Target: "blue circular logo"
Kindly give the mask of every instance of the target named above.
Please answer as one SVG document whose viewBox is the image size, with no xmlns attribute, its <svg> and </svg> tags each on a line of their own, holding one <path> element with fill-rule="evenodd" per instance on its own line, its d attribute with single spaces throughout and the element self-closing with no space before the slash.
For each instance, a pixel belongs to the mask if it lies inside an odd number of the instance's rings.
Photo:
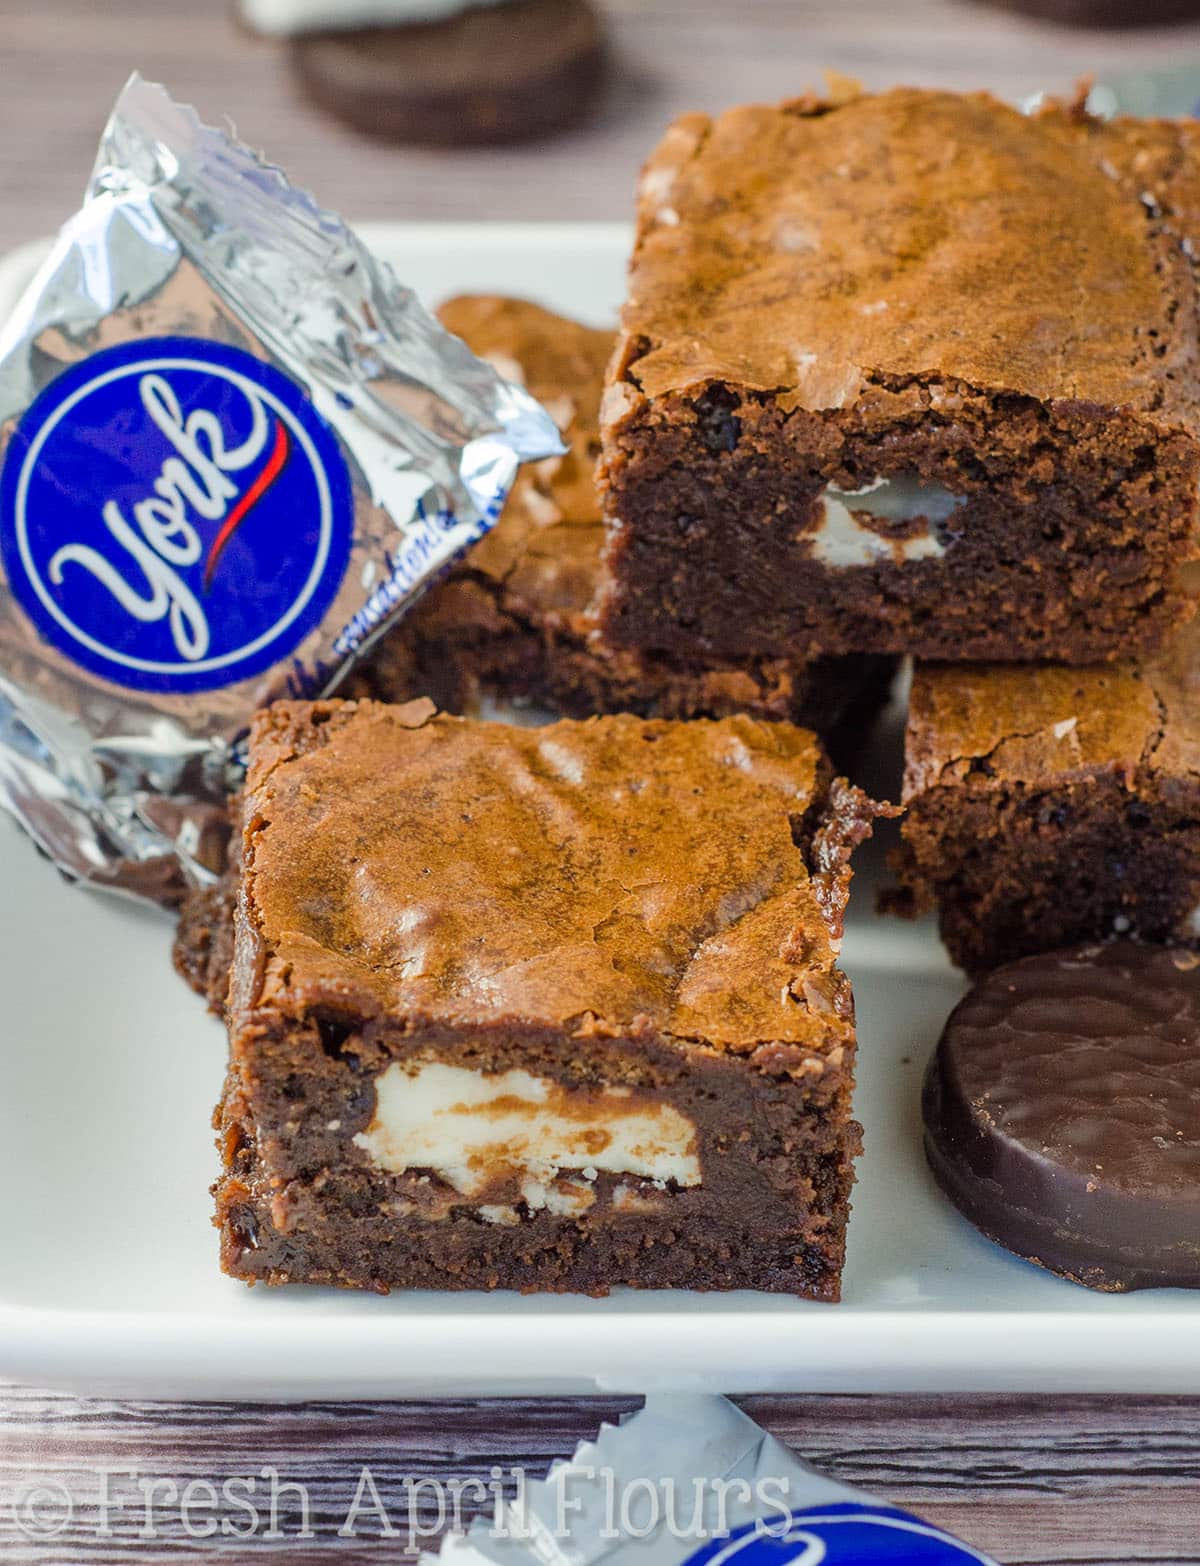
<svg viewBox="0 0 1200 1566">
<path fill-rule="evenodd" d="M 348 469 L 337 440 L 296 383 L 240 349 L 189 338 L 158 338 L 100 351 L 55 378 L 25 413 L 9 444 L 0 481 L 0 551 L 11 588 L 44 637 L 74 661 L 103 678 L 137 690 L 186 693 L 227 685 L 260 673 L 286 657 L 321 620 L 338 592 L 349 561 L 353 532 L 353 504 Z"/>
<path fill-rule="evenodd" d="M 712 1540 L 689 1557 L 684 1566 L 825 1566 L 928 1566 L 994 1566 L 992 1560 L 937 1529 L 900 1510 L 849 1503 L 836 1503 L 751 1524 L 722 1540 Z"/>
</svg>

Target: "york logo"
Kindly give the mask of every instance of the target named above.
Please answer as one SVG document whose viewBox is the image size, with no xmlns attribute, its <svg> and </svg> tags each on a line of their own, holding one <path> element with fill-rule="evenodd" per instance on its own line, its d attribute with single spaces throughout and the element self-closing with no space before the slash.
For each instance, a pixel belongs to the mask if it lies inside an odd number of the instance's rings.
<svg viewBox="0 0 1200 1566">
<path fill-rule="evenodd" d="M 712 1540 L 688 1557 L 683 1566 L 919 1566 L 995 1566 L 991 1559 L 909 1514 L 890 1508 L 842 1502 L 835 1503 L 780 1517 L 774 1516 L 736 1531 L 726 1540 Z"/>
<path fill-rule="evenodd" d="M 153 339 L 99 352 L 54 380 L 23 417 L 8 447 L 0 480 L 0 547 L 10 587 L 47 641 L 92 672 L 124 686 L 153 691 L 198 691 L 253 677 L 288 656 L 328 612 L 345 574 L 352 540 L 353 504 L 346 463 L 334 436 L 293 381 L 242 351 L 195 339 Z"/>
</svg>

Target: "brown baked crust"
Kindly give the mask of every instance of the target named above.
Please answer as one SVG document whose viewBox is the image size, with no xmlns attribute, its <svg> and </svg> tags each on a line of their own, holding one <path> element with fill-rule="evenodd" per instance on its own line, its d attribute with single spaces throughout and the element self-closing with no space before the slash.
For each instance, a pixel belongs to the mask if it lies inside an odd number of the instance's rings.
<svg viewBox="0 0 1200 1566">
<path fill-rule="evenodd" d="M 857 1130 L 850 1117 L 855 1032 L 850 986 L 836 966 L 852 848 L 869 830 L 875 808 L 850 786 L 832 782 L 818 743 L 802 730 L 740 718 L 683 724 L 613 717 L 530 730 L 436 715 L 429 704 L 331 703 L 281 703 L 259 715 L 252 734 L 230 1015 L 231 1072 L 217 1122 L 227 1170 L 216 1190 L 225 1268 L 240 1277 L 370 1286 L 509 1287 L 603 1291 L 612 1285 L 766 1288 L 836 1298 Z M 579 1090 L 612 1085 L 674 1104 L 695 1126 L 704 1180 L 694 1189 L 637 1188 L 632 1212 L 615 1207 L 613 1181 L 598 1181 L 593 1206 L 581 1216 L 534 1209 L 500 1232 L 433 1173 L 385 1174 L 353 1140 L 373 1116 L 376 1078 L 390 1063 L 430 1059 L 490 1074 L 517 1068 Z"/>
<path fill-rule="evenodd" d="M 399 1015 L 444 1027 L 585 1026 L 611 1034 L 634 1026 L 741 1052 L 784 1041 L 826 1052 L 851 1034 L 847 982 L 830 977 L 843 909 L 792 835 L 827 792 L 828 767 L 817 741 L 804 730 L 742 718 L 683 724 L 624 717 L 524 728 L 437 715 L 430 703 L 279 703 L 254 718 L 244 806 L 242 908 L 232 1000 L 236 1008 L 272 1006 L 297 1016 L 328 1003 L 366 1016 Z M 827 1014 L 804 1003 L 808 985 L 833 985 Z M 392 852 L 397 822 L 404 822 L 404 853 Z M 807 939 L 794 949 L 785 936 L 799 927 Z"/>
<path fill-rule="evenodd" d="M 1200 122 L 1191 118 L 1177 120 L 1123 116 L 1105 120 L 1088 113 L 1081 98 L 1083 88 L 1074 101 L 1048 99 L 1038 111 L 1037 118 L 1045 132 L 1064 138 L 1084 151 L 1110 179 L 1115 177 L 1136 192 L 1152 220 L 1172 232 L 1191 259 L 1200 233 Z"/>
<path fill-rule="evenodd" d="M 718 381 L 786 395 L 786 406 L 818 411 L 848 406 L 871 380 L 922 374 L 1044 403 L 1077 402 L 1135 410 L 1156 427 L 1197 433 L 1196 346 L 1186 257 L 1149 218 L 1133 189 L 1056 129 L 1052 113 L 1032 118 L 990 96 L 901 88 L 879 94 L 735 108 L 714 119 L 695 115 L 676 122 L 647 164 L 640 183 L 638 232 L 621 337 L 641 340 L 631 379 L 648 399 Z"/>
<path fill-rule="evenodd" d="M 895 866 L 902 888 L 901 911 L 917 912 L 938 906 L 942 936 L 954 960 L 969 971 L 986 970 L 1011 959 L 1117 933 L 1196 944 L 1200 934 L 1200 631 L 1194 623 L 1155 658 L 1087 668 L 921 665 L 915 670 L 906 735 L 905 820 Z"/>
<path fill-rule="evenodd" d="M 674 126 L 643 172 L 629 292 L 603 407 L 601 479 L 611 531 L 601 624 L 614 643 L 713 658 L 788 646 L 800 657 L 855 648 L 951 658 L 1055 658 L 1078 663 L 1153 644 L 1192 610 L 1178 571 L 1198 551 L 1197 291 L 1182 238 L 1130 175 L 1135 152 L 1109 159 L 1097 144 L 1120 144 L 1122 126 L 1093 138 L 1064 110 L 1028 118 L 986 96 L 905 90 L 688 117 Z M 947 488 L 962 504 L 936 537 L 941 557 L 831 566 L 813 552 L 823 487 L 854 491 L 878 477 L 915 478 Z M 1166 184 L 1187 182 L 1179 156 L 1158 169 Z"/>
<path fill-rule="evenodd" d="M 531 705 L 574 718 L 619 711 L 658 717 L 720 717 L 740 711 L 795 722 L 828 737 L 844 723 L 856 731 L 884 701 L 894 666 L 889 659 L 858 656 L 809 663 L 775 656 L 750 659 L 696 661 L 603 647 L 596 640 L 593 607 L 605 532 L 593 473 L 599 450 L 599 405 L 613 335 L 512 297 L 472 295 L 449 300 L 438 312 L 444 324 L 510 378 L 525 383 L 557 420 L 569 449 L 565 456 L 522 468 L 501 520 L 445 582 L 433 589 L 375 651 L 345 694 L 398 702 L 428 695 L 444 712 L 471 712 L 488 698 Z"/>
</svg>

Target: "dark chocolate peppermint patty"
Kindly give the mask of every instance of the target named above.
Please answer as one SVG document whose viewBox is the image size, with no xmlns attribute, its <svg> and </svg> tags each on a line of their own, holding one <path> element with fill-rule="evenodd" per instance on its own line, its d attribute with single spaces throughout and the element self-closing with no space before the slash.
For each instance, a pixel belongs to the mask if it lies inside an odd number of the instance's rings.
<svg viewBox="0 0 1200 1566">
<path fill-rule="evenodd" d="M 948 1022 L 926 1081 L 924 1104 L 927 1154 L 937 1181 L 966 1216 L 995 1241 L 1058 1274 L 1094 1288 L 1116 1291 L 1166 1285 L 1200 1287 L 1200 958 L 1193 952 L 1123 943 L 1079 947 L 1013 963 L 990 974 L 960 1003 Z"/>
<path fill-rule="evenodd" d="M 366 134 L 397 142 L 449 146 L 511 142 L 552 134 L 583 118 L 593 106 L 605 74 L 606 47 L 604 25 L 591 0 L 503 0 L 485 5 L 465 6 L 453 14 L 386 25 L 351 28 L 337 25 L 298 34 L 290 43 L 292 67 L 302 88 L 328 112 Z"/>
</svg>

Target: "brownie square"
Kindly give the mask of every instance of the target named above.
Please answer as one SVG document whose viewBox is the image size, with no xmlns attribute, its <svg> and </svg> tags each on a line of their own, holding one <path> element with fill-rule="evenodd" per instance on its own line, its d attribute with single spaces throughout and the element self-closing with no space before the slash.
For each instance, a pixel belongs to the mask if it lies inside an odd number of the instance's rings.
<svg viewBox="0 0 1200 1566">
<path fill-rule="evenodd" d="M 807 661 L 776 654 L 741 659 L 681 658 L 598 646 L 592 608 L 600 571 L 604 531 L 595 479 L 603 373 L 614 343 L 613 332 L 592 328 L 523 300 L 496 296 L 464 296 L 448 301 L 439 312 L 442 322 L 511 379 L 524 383 L 547 407 L 562 431 L 569 453 L 522 469 L 500 521 L 444 582 L 432 589 L 373 653 L 357 678 L 352 693 L 395 702 L 428 695 L 445 712 L 473 712 L 489 699 L 537 707 L 572 718 L 619 711 L 664 717 L 720 716 L 739 711 L 794 721 L 827 737 L 840 729 L 850 742 L 886 698 L 895 664 L 890 659 L 865 655 Z"/>
<path fill-rule="evenodd" d="M 901 89 L 685 117 L 671 128 L 643 172 L 627 302 L 603 405 L 601 478 L 610 533 L 600 622 L 611 643 L 687 657 L 905 652 L 929 659 L 1094 661 L 1158 645 L 1192 610 L 1183 569 L 1197 554 L 1197 477 L 1200 472 L 1197 302 L 1194 275 L 1196 138 L 1124 122 L 1103 127 L 1063 108 L 1028 117 L 987 96 Z"/>
<path fill-rule="evenodd" d="M 1196 945 L 1200 940 L 1200 630 L 1194 623 L 1154 658 L 1084 668 L 920 665 L 915 670 L 906 738 L 905 817 L 896 867 L 902 887 L 901 912 L 938 907 L 942 936 L 955 963 L 974 973 L 1017 958 L 1116 934 Z"/>
<path fill-rule="evenodd" d="M 689 724 L 618 716 L 525 729 L 434 714 L 431 704 L 281 703 L 259 715 L 252 733 L 229 1018 L 232 1059 L 216 1122 L 226 1170 L 215 1189 L 224 1269 L 242 1279 L 388 1287 L 606 1291 L 613 1286 L 759 1289 L 836 1300 L 858 1129 L 850 1117 L 855 1041 L 851 985 L 836 965 L 853 845 L 869 831 L 875 808 L 856 790 L 834 780 L 812 734 L 743 717 Z"/>
</svg>

